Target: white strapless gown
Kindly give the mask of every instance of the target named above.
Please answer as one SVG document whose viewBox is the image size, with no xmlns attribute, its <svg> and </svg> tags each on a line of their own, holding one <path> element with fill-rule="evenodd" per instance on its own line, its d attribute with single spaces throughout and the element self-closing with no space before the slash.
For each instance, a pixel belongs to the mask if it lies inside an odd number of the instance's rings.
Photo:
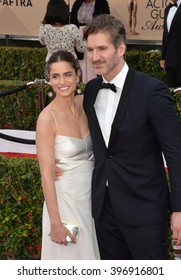
<svg viewBox="0 0 181 280">
<path fill-rule="evenodd" d="M 91 179 L 94 162 L 92 150 L 92 146 L 90 134 L 84 139 L 79 139 L 65 136 L 57 135 L 55 139 L 55 157 L 60 160 L 59 167 L 63 170 L 63 174 L 58 181 L 55 182 L 60 216 L 62 221 L 70 224 L 77 225 L 81 227 L 79 238 L 77 244 L 70 243 L 66 246 L 52 242 L 49 235 L 50 231 L 50 223 L 46 205 L 44 202 L 43 211 L 43 225 L 42 250 L 41 259 L 58 260 L 79 260 L 81 259 L 86 260 L 90 259 L 91 260 L 100 259 L 97 242 L 94 224 L 91 213 Z"/>
</svg>

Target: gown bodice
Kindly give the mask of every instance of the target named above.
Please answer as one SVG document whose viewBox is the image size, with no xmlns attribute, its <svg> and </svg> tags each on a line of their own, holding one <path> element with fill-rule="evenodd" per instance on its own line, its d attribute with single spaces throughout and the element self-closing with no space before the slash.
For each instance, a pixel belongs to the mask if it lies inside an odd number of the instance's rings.
<svg viewBox="0 0 181 280">
<path fill-rule="evenodd" d="M 59 160 L 59 163 L 57 163 L 57 166 L 61 168 L 63 172 L 71 172 L 71 170 L 77 168 L 81 168 L 82 165 L 88 165 L 89 167 L 93 166 L 94 161 L 91 138 L 89 133 L 84 139 L 74 138 L 75 137 L 64 136 L 57 134 L 55 140 L 55 156 L 56 160 Z"/>
</svg>

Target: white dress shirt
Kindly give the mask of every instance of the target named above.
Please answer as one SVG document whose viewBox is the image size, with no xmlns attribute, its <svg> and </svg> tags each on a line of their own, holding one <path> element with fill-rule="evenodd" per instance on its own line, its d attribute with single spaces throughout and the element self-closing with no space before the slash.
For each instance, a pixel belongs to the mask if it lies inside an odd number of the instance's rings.
<svg viewBox="0 0 181 280">
<path fill-rule="evenodd" d="M 99 90 L 96 100 L 94 105 L 99 124 L 105 141 L 106 146 L 108 146 L 111 130 L 112 125 L 121 95 L 125 80 L 127 75 L 128 69 L 128 65 L 125 63 L 121 71 L 110 83 L 114 83 L 116 87 L 117 91 L 116 93 L 109 89 L 103 89 Z M 103 77 L 103 82 L 108 82 Z"/>
<path fill-rule="evenodd" d="M 177 7 L 174 6 L 170 8 L 167 18 L 167 29 L 169 33 L 171 25 L 171 24 L 177 10 L 181 2 L 181 0 L 178 0 L 177 3 Z"/>
</svg>

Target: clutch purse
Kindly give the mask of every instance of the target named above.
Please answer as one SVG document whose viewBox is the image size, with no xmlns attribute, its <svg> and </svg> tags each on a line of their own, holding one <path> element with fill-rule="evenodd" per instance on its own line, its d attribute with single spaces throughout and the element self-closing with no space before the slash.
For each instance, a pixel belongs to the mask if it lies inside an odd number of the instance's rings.
<svg viewBox="0 0 181 280">
<path fill-rule="evenodd" d="M 67 242 L 72 243 L 77 243 L 80 231 L 80 227 L 75 225 L 64 223 L 62 224 L 74 235 L 75 239 L 73 240 L 68 236 L 66 237 L 67 241 Z"/>
</svg>

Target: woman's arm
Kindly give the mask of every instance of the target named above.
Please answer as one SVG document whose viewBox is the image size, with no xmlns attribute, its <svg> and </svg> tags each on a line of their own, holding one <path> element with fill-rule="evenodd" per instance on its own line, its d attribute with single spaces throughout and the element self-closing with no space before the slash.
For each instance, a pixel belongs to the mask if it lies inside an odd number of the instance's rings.
<svg viewBox="0 0 181 280">
<path fill-rule="evenodd" d="M 44 28 L 45 28 L 43 24 L 41 24 L 39 30 L 39 42 L 43 45 L 45 45 L 44 38 Z"/>
<path fill-rule="evenodd" d="M 58 208 L 56 192 L 55 185 L 55 176 L 54 172 L 55 168 L 54 142 L 56 129 L 55 131 L 55 125 L 54 121 L 52 117 L 48 111 L 42 111 L 39 117 L 37 122 L 36 135 L 36 143 L 37 153 L 41 176 L 43 192 L 50 220 L 51 227 L 50 230 L 50 234 L 52 241 L 62 244 L 67 244 L 66 237 L 68 235 L 73 239 L 73 235 L 62 225 L 61 219 Z"/>
<path fill-rule="evenodd" d="M 73 29 L 72 31 L 74 35 L 75 41 L 74 39 L 75 45 L 75 47 L 78 52 L 84 52 L 86 48 L 86 44 L 84 40 L 83 42 L 82 36 L 83 37 L 81 34 L 80 30 L 74 25 L 72 25 Z"/>
</svg>

